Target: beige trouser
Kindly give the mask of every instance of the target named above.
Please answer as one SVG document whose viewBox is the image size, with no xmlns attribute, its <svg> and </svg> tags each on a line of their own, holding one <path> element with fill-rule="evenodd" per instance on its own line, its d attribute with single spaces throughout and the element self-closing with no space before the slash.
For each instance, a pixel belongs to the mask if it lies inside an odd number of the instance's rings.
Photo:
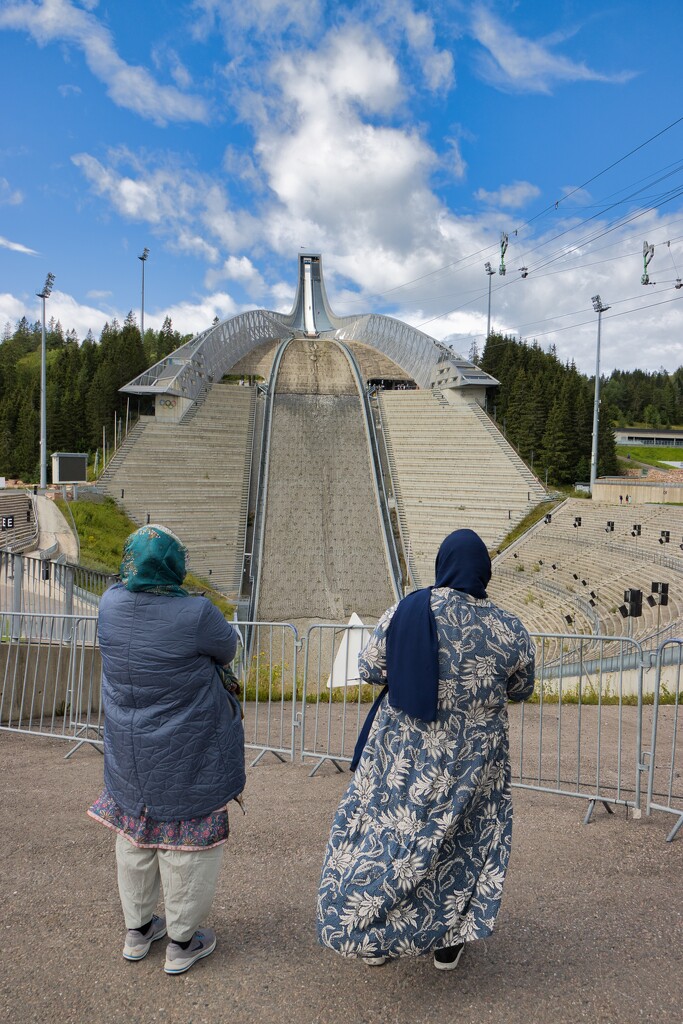
<svg viewBox="0 0 683 1024">
<path fill-rule="evenodd" d="M 119 892 L 127 929 L 135 929 L 148 922 L 157 908 L 160 886 L 163 890 L 168 937 L 178 942 L 188 941 L 203 921 L 210 909 L 216 889 L 223 853 L 223 845 L 199 851 L 186 851 L 138 848 L 118 834 L 116 844 L 116 851 Z"/>
</svg>

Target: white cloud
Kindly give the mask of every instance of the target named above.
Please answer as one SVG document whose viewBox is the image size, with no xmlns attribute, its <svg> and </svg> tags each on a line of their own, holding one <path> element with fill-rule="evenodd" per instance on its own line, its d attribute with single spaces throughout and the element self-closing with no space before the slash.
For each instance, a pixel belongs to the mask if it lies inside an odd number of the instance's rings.
<svg viewBox="0 0 683 1024">
<path fill-rule="evenodd" d="M 524 181 L 518 181 L 507 185 L 503 185 L 495 191 L 488 191 L 482 188 L 478 189 L 474 194 L 476 199 L 490 206 L 515 209 L 522 207 L 531 200 L 537 198 L 541 193 L 539 188 L 531 183 Z"/>
<path fill-rule="evenodd" d="M 409 49 L 418 60 L 428 88 L 434 92 L 446 92 L 454 85 L 454 67 L 453 56 L 449 50 L 437 48 L 434 19 L 423 11 L 417 11 L 409 0 L 392 0 L 379 8 L 377 21 L 378 25 L 389 24 L 394 26 L 405 38 Z"/>
<path fill-rule="evenodd" d="M 53 42 L 69 42 L 81 49 L 92 74 L 104 83 L 112 102 L 160 125 L 173 121 L 209 122 L 208 105 L 201 97 L 184 93 L 173 87 L 159 84 L 145 68 L 128 64 L 117 54 L 111 34 L 93 14 L 65 0 L 43 0 L 39 3 L 16 0 L 0 8 L 0 28 L 27 31 L 41 47 Z"/>
<path fill-rule="evenodd" d="M 6 178 L 0 176 L 0 205 L 5 205 L 16 206 L 21 204 L 24 200 L 24 196 L 21 190 L 12 187 Z"/>
<path fill-rule="evenodd" d="M 245 256 L 240 258 L 230 256 L 219 269 L 209 270 L 205 276 L 205 287 L 212 288 L 222 280 L 234 280 L 240 283 L 252 294 L 262 294 L 265 288 L 265 284 L 260 273 L 249 258 Z"/>
<path fill-rule="evenodd" d="M 390 115 L 401 100 L 400 75 L 394 58 L 378 39 L 353 26 L 330 34 L 317 52 L 284 56 L 272 69 L 273 80 L 282 92 L 272 98 L 269 120 L 257 123 L 256 156 L 278 201 L 269 212 L 265 226 L 271 241 L 279 251 L 284 246 L 339 244 L 342 239 L 344 250 L 351 250 L 362 236 L 383 247 L 405 251 L 413 240 L 415 220 L 436 204 L 425 182 L 438 161 L 436 155 L 416 132 L 377 124 L 377 115 Z"/>
<path fill-rule="evenodd" d="M 26 310 L 26 305 L 23 301 L 8 293 L 0 293 L 0 323 L 4 324 L 8 322 L 13 324 L 20 320 L 22 316 L 27 315 Z M 36 320 L 37 309 L 33 309 L 28 317 L 31 321 Z"/>
<path fill-rule="evenodd" d="M 58 93 L 64 98 L 71 96 L 79 95 L 82 93 L 82 89 L 78 85 L 67 83 L 65 83 L 58 86 Z"/>
<path fill-rule="evenodd" d="M 584 64 L 551 52 L 548 45 L 525 38 L 517 33 L 484 5 L 477 4 L 472 11 L 471 24 L 472 35 L 487 52 L 479 58 L 479 71 L 486 82 L 505 91 L 550 93 L 554 85 L 565 82 L 594 81 L 609 83 L 624 83 L 634 77 L 634 72 L 622 72 L 607 74 L 593 70 Z M 551 41 L 559 41 L 562 37 L 557 33 Z"/>
<path fill-rule="evenodd" d="M 144 160 L 123 147 L 108 153 L 108 162 L 104 163 L 88 153 L 77 154 L 71 159 L 86 178 L 95 194 L 105 198 L 119 214 L 129 220 L 148 224 L 170 249 L 187 254 L 211 264 L 217 263 L 225 251 L 238 252 L 250 247 L 263 237 L 264 227 L 261 217 L 232 206 L 224 186 L 213 178 L 173 162 L 154 167 L 155 157 Z M 212 282 L 223 279 L 219 274 Z"/>
<path fill-rule="evenodd" d="M 231 0 L 193 0 L 192 7 L 195 14 L 193 21 L 193 33 L 196 38 L 204 40 L 214 30 L 221 31 L 229 52 L 239 52 L 249 45 L 249 37 L 253 34 L 265 37 L 274 36 L 279 39 L 292 30 L 305 36 L 314 34 L 323 21 L 320 0 L 252 0 L 248 3 Z"/>
<path fill-rule="evenodd" d="M 170 317 L 174 328 L 182 334 L 195 334 L 209 327 L 217 315 L 221 320 L 235 315 L 243 310 L 227 292 L 214 292 L 194 302 L 184 301 L 173 305 L 150 315 L 145 310 L 145 324 L 160 330 L 166 316 Z"/>
<path fill-rule="evenodd" d="M 86 293 L 86 297 L 95 301 L 100 300 L 106 299 L 112 297 L 113 292 L 106 290 L 91 290 Z"/>
<path fill-rule="evenodd" d="M 33 256 L 39 256 L 38 252 L 20 243 L 13 242 L 1 236 L 0 237 L 0 247 L 5 248 L 11 251 Z"/>
</svg>

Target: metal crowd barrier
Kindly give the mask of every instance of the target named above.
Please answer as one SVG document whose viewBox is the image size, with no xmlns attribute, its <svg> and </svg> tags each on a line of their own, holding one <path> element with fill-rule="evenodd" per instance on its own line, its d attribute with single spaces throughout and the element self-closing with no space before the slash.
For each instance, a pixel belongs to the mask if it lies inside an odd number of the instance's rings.
<svg viewBox="0 0 683 1024">
<path fill-rule="evenodd" d="M 83 615 L 95 615 L 101 595 L 114 580 L 115 576 L 60 562 L 0 550 L 0 606 L 16 613 Z"/>
<path fill-rule="evenodd" d="M 585 822 L 589 822 L 596 804 L 601 803 L 610 814 L 614 805 L 624 805 L 640 812 L 644 768 L 642 755 L 644 658 L 640 644 L 631 639 L 586 635 L 540 634 L 533 637 L 537 649 L 535 695 L 533 701 L 509 706 L 512 786 L 588 800 Z"/>
<path fill-rule="evenodd" d="M 660 645 L 657 653 L 655 690 L 648 778 L 646 811 L 648 815 L 655 809 L 676 815 L 678 819 L 667 837 L 668 842 L 672 841 L 683 825 L 683 753 L 679 739 L 679 726 L 683 727 L 683 717 L 681 713 L 681 670 L 683 662 L 683 640 L 670 640 Z M 672 703 L 664 704 L 661 699 L 666 695 Z"/>
<path fill-rule="evenodd" d="M 360 625 L 315 624 L 308 628 L 305 640 L 305 661 L 301 715 L 301 759 L 315 758 L 316 762 L 309 775 L 314 775 L 324 762 L 329 761 L 341 772 L 343 762 L 350 763 L 359 729 L 380 688 L 366 684 L 361 685 L 358 676 L 358 654 L 371 635 L 373 629 Z"/>
<path fill-rule="evenodd" d="M 267 753 L 271 753 L 281 761 L 296 758 L 298 720 L 297 707 L 302 685 L 297 676 L 298 655 L 300 644 L 296 629 L 290 624 L 240 621 L 231 623 L 239 629 L 241 640 L 232 667 L 240 683 L 245 732 L 245 746 L 249 749 L 259 751 L 251 766 L 256 765 Z M 248 649 L 252 655 L 248 661 Z"/>
<path fill-rule="evenodd" d="M 610 812 L 616 804 L 630 808 L 634 817 L 660 809 L 678 818 L 667 839 L 672 840 L 683 825 L 683 760 L 679 740 L 683 640 L 669 640 L 659 647 L 655 661 L 633 639 L 569 634 L 537 634 L 536 692 L 533 701 L 509 707 L 512 786 L 587 801 L 586 823 L 599 803 Z M 312 624 L 302 641 L 290 623 L 237 622 L 242 638 L 233 667 L 242 688 L 246 747 L 255 752 L 254 766 L 270 752 L 278 759 L 312 763 L 311 775 L 327 762 L 340 771 L 350 762 L 357 737 L 379 687 L 359 684 L 356 660 L 372 629 L 363 625 Z M 0 612 L 0 730 L 67 739 L 73 744 L 68 756 L 84 744 L 102 748 L 101 671 L 95 616 Z M 644 736 L 651 737 L 649 750 L 644 749 Z"/>
<path fill-rule="evenodd" d="M 76 744 L 68 756 L 85 743 L 102 747 L 101 680 L 101 663 L 96 641 L 96 617 L 0 612 L 0 730 L 65 739 Z"/>
</svg>

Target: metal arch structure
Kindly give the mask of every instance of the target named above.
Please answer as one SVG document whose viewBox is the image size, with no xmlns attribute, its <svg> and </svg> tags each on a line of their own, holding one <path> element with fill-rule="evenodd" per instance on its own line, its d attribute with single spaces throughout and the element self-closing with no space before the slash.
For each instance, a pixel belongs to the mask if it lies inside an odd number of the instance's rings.
<svg viewBox="0 0 683 1024">
<path fill-rule="evenodd" d="M 298 288 L 292 312 L 288 315 L 266 310 L 255 310 L 239 314 L 212 326 L 148 369 L 120 390 L 132 394 L 171 395 L 193 401 L 208 383 L 220 379 L 241 359 L 266 341 L 281 341 L 293 337 L 325 338 L 346 343 L 356 341 L 376 348 L 412 377 L 420 388 L 445 387 L 465 388 L 469 386 L 486 387 L 499 384 L 497 380 L 437 340 L 401 321 L 381 314 L 339 317 L 332 312 L 326 295 L 320 254 L 300 253 L 299 258 Z"/>
</svg>

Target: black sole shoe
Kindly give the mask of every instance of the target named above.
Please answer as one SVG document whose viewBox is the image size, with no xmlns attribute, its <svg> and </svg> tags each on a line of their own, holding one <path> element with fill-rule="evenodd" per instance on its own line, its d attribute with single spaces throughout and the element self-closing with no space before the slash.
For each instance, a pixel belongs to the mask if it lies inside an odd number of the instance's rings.
<svg viewBox="0 0 683 1024">
<path fill-rule="evenodd" d="M 464 942 L 454 946 L 442 948 L 434 951 L 434 965 L 437 970 L 449 971 L 456 968 L 464 950 Z"/>
</svg>

